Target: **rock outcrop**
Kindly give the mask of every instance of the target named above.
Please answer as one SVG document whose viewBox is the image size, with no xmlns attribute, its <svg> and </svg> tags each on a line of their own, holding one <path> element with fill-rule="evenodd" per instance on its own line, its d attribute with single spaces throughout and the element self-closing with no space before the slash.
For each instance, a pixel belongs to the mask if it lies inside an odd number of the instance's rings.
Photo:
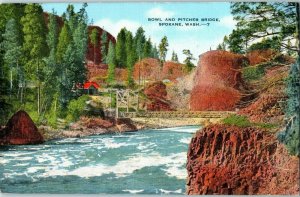
<svg viewBox="0 0 300 197">
<path fill-rule="evenodd" d="M 152 111 L 171 111 L 170 103 L 167 99 L 167 95 L 166 86 L 163 82 L 159 81 L 148 85 L 144 90 L 144 94 L 147 96 L 148 100 L 146 103 L 146 106 L 147 110 Z"/>
<path fill-rule="evenodd" d="M 0 130 L 0 144 L 15 145 L 35 144 L 39 144 L 44 142 L 43 136 L 40 134 L 36 126 L 30 117 L 26 112 L 21 110 L 16 113 L 11 117 L 6 126 L 1 132 Z"/>
<path fill-rule="evenodd" d="M 118 129 L 118 131 L 122 133 L 123 132 L 137 131 L 137 127 L 134 124 L 130 118 L 120 118 L 116 120 L 116 126 Z"/>
<path fill-rule="evenodd" d="M 299 194 L 299 159 L 295 157 L 290 157 L 284 147 L 278 143 L 274 134 L 265 131 L 250 127 L 246 128 L 240 128 L 233 126 L 213 125 L 204 128 L 200 131 L 192 138 L 188 153 L 187 169 L 188 171 L 187 188 L 186 193 L 189 194 Z"/>
<path fill-rule="evenodd" d="M 234 110 L 236 105 L 241 99 L 241 95 L 240 91 L 244 89 L 244 84 L 239 70 L 244 63 L 248 60 L 243 56 L 235 54 L 225 51 L 210 51 L 201 55 L 196 72 L 194 80 L 194 87 L 191 93 L 190 106 L 191 104 L 191 110 L 195 111 L 216 110 Z"/>
<path fill-rule="evenodd" d="M 178 79 L 182 78 L 186 75 L 188 74 L 187 69 L 186 69 L 184 64 L 182 64 L 170 61 L 168 61 L 164 63 L 162 71 L 162 79 L 167 79 L 174 82 L 177 82 Z"/>
</svg>

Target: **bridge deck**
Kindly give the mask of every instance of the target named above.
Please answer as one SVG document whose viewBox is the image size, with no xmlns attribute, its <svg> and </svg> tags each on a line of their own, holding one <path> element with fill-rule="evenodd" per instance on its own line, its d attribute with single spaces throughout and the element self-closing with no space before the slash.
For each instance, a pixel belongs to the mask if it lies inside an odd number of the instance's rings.
<svg viewBox="0 0 300 197">
<path fill-rule="evenodd" d="M 138 112 L 140 113 L 130 112 L 126 113 L 126 112 L 121 115 L 124 117 L 132 118 L 136 117 L 155 118 L 224 118 L 230 115 L 230 114 L 234 114 L 237 112 L 231 111 L 158 111 L 152 112 L 154 111 L 150 111 L 146 112 Z"/>
</svg>

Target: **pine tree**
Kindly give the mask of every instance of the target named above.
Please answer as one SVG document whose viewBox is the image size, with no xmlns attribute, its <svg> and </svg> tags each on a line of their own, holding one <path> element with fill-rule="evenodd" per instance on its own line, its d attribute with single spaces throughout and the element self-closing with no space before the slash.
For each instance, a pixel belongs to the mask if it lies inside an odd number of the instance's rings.
<svg viewBox="0 0 300 197">
<path fill-rule="evenodd" d="M 59 35 L 58 44 L 56 53 L 57 57 L 57 61 L 60 63 L 62 62 L 63 58 L 64 55 L 72 39 L 72 36 L 69 28 L 67 23 L 64 23 L 64 26 L 63 26 L 61 31 Z"/>
<path fill-rule="evenodd" d="M 159 59 L 159 53 L 155 44 L 152 49 L 152 57 L 156 59 Z"/>
<path fill-rule="evenodd" d="M 125 67 L 126 65 L 126 32 L 127 32 L 126 28 L 122 28 L 118 34 L 117 36 L 116 49 L 116 54 L 117 66 L 120 67 Z"/>
<path fill-rule="evenodd" d="M 192 60 L 196 60 L 195 59 L 190 51 L 191 50 L 185 49 L 183 50 L 183 54 L 187 56 L 185 60 L 184 59 L 184 63 L 185 63 L 188 70 L 189 71 L 191 71 L 195 66 L 192 62 Z"/>
<path fill-rule="evenodd" d="M 26 65 L 25 64 L 27 73 L 32 73 L 31 78 L 37 82 L 37 109 L 38 115 L 40 115 L 41 109 L 41 86 L 44 74 L 42 73 L 44 65 L 43 58 L 47 56 L 48 52 L 46 41 L 46 25 L 43 16 L 43 11 L 41 6 L 37 4 L 27 4 L 25 7 L 25 14 L 21 20 L 23 25 L 24 41 L 23 46 L 23 50 L 27 60 Z"/>
<path fill-rule="evenodd" d="M 162 39 L 160 44 L 159 45 L 159 55 L 161 62 L 165 62 L 166 61 L 166 57 L 168 49 L 167 47 L 169 46 L 168 41 L 166 36 L 165 35 Z"/>
<path fill-rule="evenodd" d="M 299 114 L 300 108 L 300 78 L 299 74 L 300 70 L 299 67 L 300 63 L 300 59 L 298 58 L 297 62 L 295 63 L 291 66 L 289 76 L 287 82 L 287 87 L 286 92 L 288 96 L 286 111 L 285 116 L 286 114 L 287 124 L 285 130 L 278 135 L 279 139 L 286 145 L 288 150 L 289 150 L 290 154 L 299 156 L 300 154 L 300 128 L 299 124 L 300 120 Z"/>
<path fill-rule="evenodd" d="M 129 31 L 127 31 L 126 34 L 126 47 L 127 59 L 126 63 L 128 75 L 127 79 L 127 83 L 129 87 L 132 87 L 134 85 L 133 74 L 134 65 L 136 57 L 134 46 L 132 33 Z"/>
<path fill-rule="evenodd" d="M 145 32 L 143 28 L 141 27 L 139 27 L 136 32 L 134 39 L 134 45 L 136 50 L 137 58 L 137 59 L 141 59 L 144 58 L 143 55 L 143 51 L 146 40 L 146 38 L 144 34 Z"/>
<path fill-rule="evenodd" d="M 111 41 L 109 43 L 108 55 L 107 56 L 108 69 L 108 73 L 107 82 L 109 85 L 113 85 L 115 81 L 115 76 L 116 60 L 116 56 L 115 47 Z"/>
<path fill-rule="evenodd" d="M 176 53 L 175 52 L 174 50 L 172 53 L 171 61 L 178 63 L 178 57 Z"/>
<path fill-rule="evenodd" d="M 151 57 L 152 49 L 152 43 L 150 37 L 145 43 L 143 50 L 143 56 L 144 58 L 149 57 Z"/>
<path fill-rule="evenodd" d="M 21 49 L 22 49 L 19 29 L 17 28 L 17 24 L 15 20 L 16 19 L 12 19 L 7 22 L 5 33 L 2 35 L 4 40 L 2 44 L 3 47 L 5 51 L 4 58 L 6 64 L 9 65 L 10 69 L 10 95 L 12 94 L 13 88 L 13 72 L 15 69 L 19 75 L 20 76 L 22 68 L 21 70 L 20 65 L 19 64 L 21 57 L 22 54 Z"/>
<path fill-rule="evenodd" d="M 101 57 L 101 62 L 104 64 L 106 64 L 107 48 L 107 44 L 108 40 L 107 36 L 107 32 L 103 30 L 102 32 L 101 39 L 101 55 L 102 59 Z"/>
<path fill-rule="evenodd" d="M 96 48 L 98 44 L 98 32 L 96 28 L 94 28 L 91 33 L 90 36 L 90 40 L 94 48 L 94 62 L 96 65 Z"/>
</svg>

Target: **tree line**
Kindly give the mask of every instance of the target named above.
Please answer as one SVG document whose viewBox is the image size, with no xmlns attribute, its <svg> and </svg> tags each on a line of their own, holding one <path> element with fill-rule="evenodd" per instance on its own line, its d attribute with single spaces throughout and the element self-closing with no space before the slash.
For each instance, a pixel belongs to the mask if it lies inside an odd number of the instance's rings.
<svg viewBox="0 0 300 197">
<path fill-rule="evenodd" d="M 48 117 L 56 121 L 56 117 L 60 116 L 64 117 L 68 103 L 79 96 L 76 84 L 83 83 L 86 79 L 85 57 L 87 46 L 87 24 L 88 20 L 86 10 L 87 4 L 83 4 L 82 8 L 77 12 L 74 11 L 74 5 L 69 5 L 62 16 L 63 20 L 63 26 L 59 27 L 59 19 L 54 11 L 46 17 L 40 4 L 1 4 L 0 7 L 1 12 L 0 17 L 0 41 L 1 45 L 0 58 L 0 75 L 1 93 L 0 97 L 1 111 L 1 120 L 5 120 L 10 111 L 14 111 L 20 108 L 30 112 L 32 117 L 37 121 L 41 121 Z"/>
</svg>

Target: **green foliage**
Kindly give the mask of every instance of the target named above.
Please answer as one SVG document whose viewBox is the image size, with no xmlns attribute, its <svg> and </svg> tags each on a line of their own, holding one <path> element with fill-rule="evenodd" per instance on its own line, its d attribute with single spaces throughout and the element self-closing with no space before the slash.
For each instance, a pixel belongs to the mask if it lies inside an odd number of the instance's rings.
<svg viewBox="0 0 300 197">
<path fill-rule="evenodd" d="M 115 47 L 111 41 L 109 42 L 108 57 L 107 55 L 108 70 L 108 75 L 107 82 L 109 85 L 113 85 L 115 81 L 115 74 L 116 60 Z"/>
<path fill-rule="evenodd" d="M 195 66 L 192 62 L 192 60 L 196 60 L 195 59 L 191 53 L 190 50 L 186 49 L 184 49 L 183 52 L 183 54 L 187 56 L 185 60 L 184 61 L 184 62 L 186 65 L 188 71 L 191 71 Z"/>
<path fill-rule="evenodd" d="M 90 35 L 90 39 L 92 44 L 94 47 L 94 63 L 96 63 L 96 48 L 98 44 L 98 32 L 96 28 L 94 28 L 91 33 Z"/>
<path fill-rule="evenodd" d="M 165 62 L 166 61 L 166 57 L 168 49 L 167 47 L 169 46 L 168 41 L 166 36 L 165 35 L 162 39 L 160 44 L 159 45 L 159 55 L 161 62 Z"/>
<path fill-rule="evenodd" d="M 59 35 L 57 50 L 57 54 L 56 52 L 58 62 L 62 63 L 63 57 L 66 51 L 68 46 L 70 43 L 72 39 L 71 37 L 71 33 L 70 31 L 67 23 L 65 23 Z"/>
<path fill-rule="evenodd" d="M 247 127 L 251 126 L 251 123 L 246 116 L 242 116 L 234 114 L 235 115 L 231 115 L 224 119 L 223 118 L 223 123 L 227 125 L 229 125 L 241 127 Z"/>
<path fill-rule="evenodd" d="M 134 47 L 132 32 L 128 31 L 126 33 L 126 48 L 127 58 L 126 63 L 128 75 L 127 78 L 127 84 L 129 87 L 133 87 L 134 83 L 133 76 L 134 62 L 135 64 L 136 55 Z"/>
<path fill-rule="evenodd" d="M 287 87 L 286 92 L 288 96 L 286 111 L 285 115 L 287 120 L 287 123 L 285 129 L 278 136 L 279 140 L 285 144 L 290 153 L 290 154 L 299 156 L 300 154 L 300 128 L 299 124 L 300 120 L 299 116 L 300 106 L 300 80 L 299 71 L 300 73 L 299 65 L 300 61 L 298 57 L 297 62 L 291 66 L 290 72 L 289 75 L 287 82 Z"/>
<path fill-rule="evenodd" d="M 152 57 L 156 59 L 160 58 L 159 57 L 159 53 L 157 48 L 155 44 L 152 49 Z"/>
<path fill-rule="evenodd" d="M 134 45 L 136 49 L 137 58 L 138 58 L 142 59 L 144 56 L 143 51 L 146 40 L 146 38 L 144 34 L 145 32 L 143 28 L 141 27 L 139 27 L 136 32 L 134 39 Z"/>
<path fill-rule="evenodd" d="M 234 17 L 237 22 L 238 29 L 234 30 L 229 38 L 231 42 L 231 46 L 230 50 L 234 52 L 244 53 L 247 49 L 247 44 L 250 42 L 254 42 L 258 39 L 263 38 L 272 38 L 273 47 L 277 48 L 277 46 L 280 46 L 280 50 L 296 50 L 296 45 L 290 46 L 286 44 L 290 39 L 296 39 L 296 26 L 297 22 L 296 15 L 296 3 L 292 2 L 236 2 L 231 4 L 231 11 Z"/>
<path fill-rule="evenodd" d="M 260 65 L 253 66 L 249 66 L 242 69 L 242 75 L 244 80 L 249 81 L 261 79 L 264 76 L 265 72 L 265 66 L 264 64 L 260 64 Z"/>
<path fill-rule="evenodd" d="M 90 100 L 88 95 L 84 95 L 76 99 L 71 100 L 69 104 L 68 103 L 67 111 L 67 115 L 66 120 L 70 122 L 78 120 L 80 116 L 85 114 L 86 101 Z"/>
<path fill-rule="evenodd" d="M 153 56 L 152 55 L 152 43 L 150 37 L 146 42 L 143 49 L 143 56 L 144 58 L 149 57 Z"/>
<path fill-rule="evenodd" d="M 247 50 L 247 52 L 250 52 L 254 50 L 261 50 L 268 49 L 272 49 L 276 51 L 279 51 L 280 50 L 280 46 L 277 40 L 277 37 L 273 37 L 275 38 L 269 38 L 265 39 L 265 38 L 260 42 L 255 43 L 250 46 Z"/>
<path fill-rule="evenodd" d="M 125 67 L 126 65 L 126 60 L 127 56 L 126 51 L 126 32 L 127 32 L 126 28 L 122 28 L 118 34 L 117 36 L 116 49 L 116 56 L 117 66 L 120 67 Z"/>
</svg>

